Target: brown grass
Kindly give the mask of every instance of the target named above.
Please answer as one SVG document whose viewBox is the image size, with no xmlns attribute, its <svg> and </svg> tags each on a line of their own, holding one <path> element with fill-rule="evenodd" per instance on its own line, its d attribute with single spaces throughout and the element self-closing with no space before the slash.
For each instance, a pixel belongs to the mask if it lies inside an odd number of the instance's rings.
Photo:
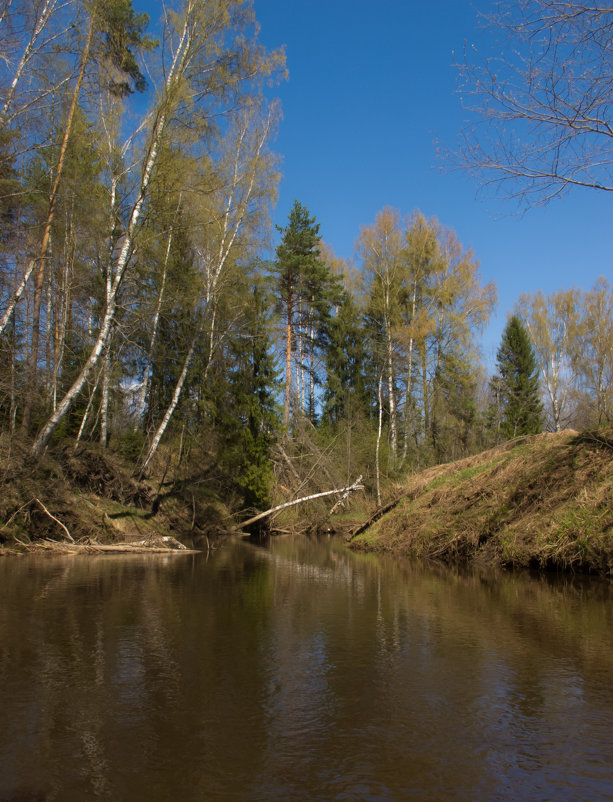
<svg viewBox="0 0 613 802">
<path fill-rule="evenodd" d="M 578 434 L 574 431 L 523 437 L 473 457 L 433 468 L 409 478 L 400 490 L 402 498 L 396 507 L 352 541 L 352 547 L 371 550 L 390 551 L 418 557 L 451 561 L 472 561 L 487 564 L 584 571 L 608 574 L 613 573 L 613 429 Z"/>
<path fill-rule="evenodd" d="M 100 544 L 132 544 L 136 541 L 145 541 L 153 547 L 160 538 L 174 533 L 205 544 L 213 532 L 221 531 L 225 516 L 220 504 L 214 504 L 216 496 L 197 478 L 192 482 L 163 482 L 164 472 L 139 482 L 133 477 L 133 466 L 118 455 L 91 444 L 81 444 L 76 451 L 70 446 L 57 447 L 32 466 L 28 461 L 28 444 L 17 437 L 9 438 L 0 434 L 0 547 L 30 551 L 33 546 L 46 550 L 61 544 L 74 551 L 71 540 L 83 547 L 96 547 Z"/>
</svg>

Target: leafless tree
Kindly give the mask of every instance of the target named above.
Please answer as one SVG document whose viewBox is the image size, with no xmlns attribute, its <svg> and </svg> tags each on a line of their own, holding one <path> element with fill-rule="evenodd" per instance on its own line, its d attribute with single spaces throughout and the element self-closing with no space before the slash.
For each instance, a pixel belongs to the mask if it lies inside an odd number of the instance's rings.
<svg viewBox="0 0 613 802">
<path fill-rule="evenodd" d="M 613 191 L 613 5 L 610 0 L 579 1 L 575 0 L 506 0 L 497 4 L 493 13 L 486 17 L 486 41 L 490 56 L 475 46 L 467 47 L 461 71 L 461 88 L 464 104 L 470 115 L 461 134 L 460 163 L 484 180 L 486 187 L 518 201 L 521 207 L 543 204 L 574 186 Z"/>
</svg>

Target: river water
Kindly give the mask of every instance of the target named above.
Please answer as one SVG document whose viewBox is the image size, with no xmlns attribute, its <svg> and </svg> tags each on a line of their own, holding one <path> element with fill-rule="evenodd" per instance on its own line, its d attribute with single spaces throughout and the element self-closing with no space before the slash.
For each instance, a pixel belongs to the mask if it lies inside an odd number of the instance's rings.
<svg viewBox="0 0 613 802">
<path fill-rule="evenodd" d="M 613 799 L 613 609 L 611 585 L 603 581 L 547 580 L 526 575 L 480 575 L 352 554 L 336 541 L 287 537 L 262 548 L 236 539 L 212 554 L 3 559 L 0 563 L 0 802 L 109 800 L 132 802 L 166 800 L 580 800 Z"/>
</svg>

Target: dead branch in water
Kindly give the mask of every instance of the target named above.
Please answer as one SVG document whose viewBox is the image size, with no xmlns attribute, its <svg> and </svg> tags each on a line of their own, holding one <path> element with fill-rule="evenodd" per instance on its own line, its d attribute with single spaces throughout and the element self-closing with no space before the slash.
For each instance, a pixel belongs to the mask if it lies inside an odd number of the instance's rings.
<svg viewBox="0 0 613 802">
<path fill-rule="evenodd" d="M 344 488 L 330 490 L 314 494 L 287 502 L 269 509 L 241 523 L 240 527 L 246 527 L 272 514 L 293 506 L 313 500 L 336 494 L 341 494 L 343 501 L 349 493 L 354 491 L 363 490 L 364 486 L 360 484 L 362 477 L 360 476 L 352 485 Z"/>
</svg>

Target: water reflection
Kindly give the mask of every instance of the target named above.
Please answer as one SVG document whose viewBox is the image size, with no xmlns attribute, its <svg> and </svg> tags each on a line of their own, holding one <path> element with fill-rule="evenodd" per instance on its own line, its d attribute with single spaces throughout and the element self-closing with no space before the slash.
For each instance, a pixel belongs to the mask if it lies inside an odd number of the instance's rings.
<svg viewBox="0 0 613 802">
<path fill-rule="evenodd" d="M 216 555 L 144 556 L 3 560 L 0 574 L 0 799 L 84 800 L 333 799 L 577 799 L 613 798 L 613 740 L 613 614 L 609 584 L 601 582 L 548 582 L 528 576 L 468 574 L 349 554 L 337 542 L 284 538 L 263 549 L 235 540 Z"/>
</svg>

